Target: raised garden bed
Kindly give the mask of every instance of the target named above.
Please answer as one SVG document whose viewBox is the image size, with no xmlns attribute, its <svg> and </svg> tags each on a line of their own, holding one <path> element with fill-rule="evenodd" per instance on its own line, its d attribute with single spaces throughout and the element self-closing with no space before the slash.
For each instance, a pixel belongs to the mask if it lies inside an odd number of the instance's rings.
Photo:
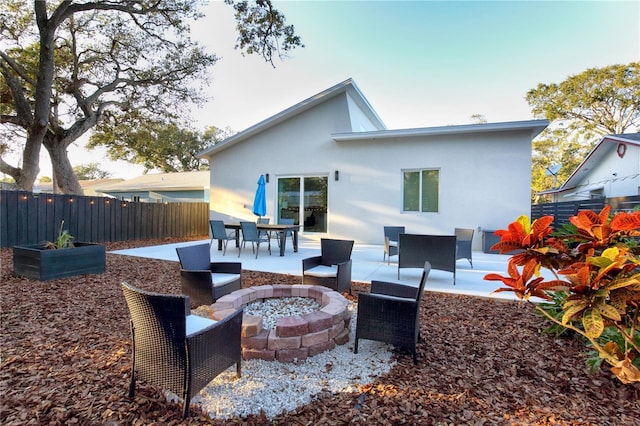
<svg viewBox="0 0 640 426">
<path fill-rule="evenodd" d="M 72 248 L 54 249 L 47 249 L 40 245 L 13 246 L 13 270 L 15 275 L 43 281 L 84 274 L 93 274 L 105 272 L 105 246 L 100 244 L 76 242 Z"/>
</svg>

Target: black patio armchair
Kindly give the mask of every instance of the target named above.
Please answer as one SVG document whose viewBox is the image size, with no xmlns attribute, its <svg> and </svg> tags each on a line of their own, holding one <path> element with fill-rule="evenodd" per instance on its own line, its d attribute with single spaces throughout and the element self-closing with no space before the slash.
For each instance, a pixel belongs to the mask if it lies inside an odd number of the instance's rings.
<svg viewBox="0 0 640 426">
<path fill-rule="evenodd" d="M 241 262 L 210 262 L 210 244 L 198 244 L 176 248 L 181 266 L 180 272 L 182 292 L 190 297 L 195 306 L 213 304 L 219 298 L 234 291 L 241 289 Z"/>
<path fill-rule="evenodd" d="M 470 263 L 470 264 L 473 269 L 472 256 L 472 241 L 474 233 L 474 229 L 459 228 L 455 228 L 456 242 L 456 260 L 461 259 L 467 259 Z"/>
<path fill-rule="evenodd" d="M 121 284 L 131 317 L 132 355 L 131 379 L 128 396 L 133 397 L 137 378 L 155 384 L 166 390 L 172 392 L 184 400 L 183 418 L 187 416 L 191 399 L 213 379 L 235 363 L 238 379 L 241 374 L 241 332 L 243 311 L 240 309 L 218 322 L 206 318 L 190 314 L 189 296 L 157 294 L 139 289 L 126 283 Z"/>
<path fill-rule="evenodd" d="M 358 301 L 354 353 L 358 354 L 358 344 L 360 338 L 388 343 L 392 345 L 410 350 L 413 356 L 414 364 L 417 364 L 417 344 L 420 338 L 419 324 L 420 304 L 424 289 L 431 267 L 428 261 L 424 263 L 422 276 L 418 287 L 411 286 L 403 284 L 372 280 L 370 293 L 358 293 Z"/>
<path fill-rule="evenodd" d="M 384 232 L 384 250 L 383 261 L 386 259 L 389 265 L 390 263 L 390 257 L 398 254 L 398 248 L 399 234 L 405 233 L 405 226 L 384 226 L 383 230 Z"/>
<path fill-rule="evenodd" d="M 321 241 L 321 255 L 304 259 L 302 265 L 302 278 L 303 284 L 322 285 L 339 292 L 351 291 L 351 270 L 352 264 L 351 255 L 354 243 L 354 240 L 345 240 L 329 239 L 323 238 Z"/>
</svg>

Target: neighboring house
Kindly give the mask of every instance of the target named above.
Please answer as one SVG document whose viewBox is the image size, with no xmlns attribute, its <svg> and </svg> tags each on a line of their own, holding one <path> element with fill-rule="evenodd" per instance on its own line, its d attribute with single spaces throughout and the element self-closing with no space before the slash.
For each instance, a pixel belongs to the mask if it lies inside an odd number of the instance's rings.
<svg viewBox="0 0 640 426">
<path fill-rule="evenodd" d="M 117 178 L 104 178 L 106 179 L 83 180 L 79 180 L 79 183 L 83 191 L 83 195 L 88 196 L 97 196 L 95 188 L 114 183 L 122 182 L 125 179 Z M 38 183 L 34 185 L 33 190 L 34 193 L 53 193 L 53 182 L 44 182 L 42 183 Z"/>
<path fill-rule="evenodd" d="M 201 152 L 199 156 L 210 161 L 211 217 L 226 220 L 256 220 L 252 208 L 258 178 L 263 173 L 267 179 L 267 215 L 275 224 L 284 218 L 293 218 L 307 236 L 353 239 L 359 243 L 382 244 L 384 225 L 404 225 L 408 233 L 453 234 L 455 227 L 482 229 L 504 228 L 520 215 L 530 213 L 531 163 L 531 140 L 549 125 L 547 120 L 540 120 L 392 130 L 388 130 L 353 81 L 348 79 L 281 112 Z M 481 246 L 481 232 L 476 232 L 474 248 Z"/>
<path fill-rule="evenodd" d="M 555 202 L 582 200 L 598 198 L 609 198 L 640 195 L 640 133 L 631 133 L 604 136 L 563 184 L 557 189 L 540 192 L 539 194 L 552 194 Z"/>
<path fill-rule="evenodd" d="M 94 189 L 98 195 L 113 197 L 125 201 L 166 203 L 171 202 L 209 202 L 209 171 L 196 171 L 192 172 L 154 174 L 144 175 L 113 184 L 101 186 Z"/>
</svg>

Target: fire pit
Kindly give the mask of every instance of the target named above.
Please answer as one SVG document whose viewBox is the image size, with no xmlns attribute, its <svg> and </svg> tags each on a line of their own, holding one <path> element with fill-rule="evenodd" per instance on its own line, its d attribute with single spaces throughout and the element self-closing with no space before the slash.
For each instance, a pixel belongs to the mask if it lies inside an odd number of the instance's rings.
<svg viewBox="0 0 640 426">
<path fill-rule="evenodd" d="M 244 359 L 260 359 L 272 361 L 288 362 L 305 359 L 348 342 L 351 317 L 348 307 L 349 302 L 341 294 L 326 287 L 311 285 L 263 285 L 235 291 L 220 298 L 203 313 L 218 320 L 252 302 L 275 298 L 286 298 L 295 297 L 315 299 L 321 305 L 320 310 L 300 315 L 294 315 L 278 318 L 273 329 L 264 328 L 262 316 L 244 314 L 242 329 L 242 350 Z"/>
</svg>

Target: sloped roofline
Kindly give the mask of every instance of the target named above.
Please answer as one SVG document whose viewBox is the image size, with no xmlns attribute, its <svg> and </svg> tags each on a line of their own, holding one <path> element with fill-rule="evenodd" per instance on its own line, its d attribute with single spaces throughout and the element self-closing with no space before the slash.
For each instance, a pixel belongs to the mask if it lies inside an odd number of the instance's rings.
<svg viewBox="0 0 640 426">
<path fill-rule="evenodd" d="M 628 143 L 633 145 L 640 146 L 640 133 L 629 133 L 625 134 L 604 135 L 599 142 L 594 147 L 580 164 L 559 188 L 538 192 L 539 195 L 559 193 L 575 189 L 582 178 L 580 175 L 583 170 L 587 167 L 591 160 L 598 160 L 599 153 L 602 152 L 607 142 L 616 143 Z"/>
<path fill-rule="evenodd" d="M 209 171 L 192 171 L 188 172 L 160 173 L 146 174 L 119 182 L 95 187 L 94 190 L 102 193 L 134 191 L 176 191 L 201 190 L 208 187 Z M 196 174 L 202 178 L 202 184 L 193 176 Z"/>
<path fill-rule="evenodd" d="M 351 77 L 350 78 L 306 99 L 262 121 L 208 148 L 197 154 L 197 158 L 208 158 L 213 154 L 236 144 L 270 128 L 275 126 L 282 122 L 310 109 L 340 94 L 349 92 L 371 121 L 377 126 L 386 130 L 386 126 L 357 86 Z"/>
<path fill-rule="evenodd" d="M 549 120 L 528 120 L 523 121 L 471 124 L 463 125 L 456 125 L 421 128 L 390 130 L 359 132 L 337 133 L 331 135 L 332 139 L 337 142 L 343 142 L 380 139 L 380 140 L 407 137 L 435 136 L 460 134 L 511 131 L 530 130 L 532 139 L 542 132 L 549 124 Z"/>
</svg>

